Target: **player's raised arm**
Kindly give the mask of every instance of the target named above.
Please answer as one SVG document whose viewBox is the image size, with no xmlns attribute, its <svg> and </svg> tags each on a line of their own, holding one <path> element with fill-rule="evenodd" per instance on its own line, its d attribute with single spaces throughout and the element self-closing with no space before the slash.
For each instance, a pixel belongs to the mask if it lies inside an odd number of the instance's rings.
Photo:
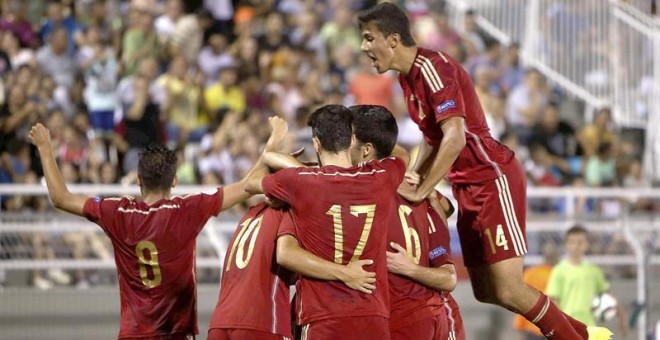
<svg viewBox="0 0 660 340">
<path fill-rule="evenodd" d="M 411 202 L 419 202 L 426 198 L 435 188 L 438 183 L 444 178 L 451 167 L 456 160 L 466 144 L 465 133 L 464 118 L 460 117 L 451 117 L 444 120 L 440 123 L 443 135 L 438 151 L 433 160 L 428 172 L 416 189 L 408 185 L 402 185 L 399 190 L 400 194 Z M 427 143 L 423 140 L 422 145 Z"/>
<path fill-rule="evenodd" d="M 50 198 L 55 207 L 76 215 L 83 216 L 83 208 L 88 197 L 81 195 L 73 194 L 68 190 L 61 172 L 56 163 L 51 144 L 50 131 L 39 123 L 32 127 L 29 134 L 30 141 L 37 147 L 40 157 L 47 185 Z"/>
<path fill-rule="evenodd" d="M 257 163 L 243 181 L 243 190 L 252 194 L 263 194 L 263 189 L 261 184 L 262 180 L 269 172 L 268 167 L 264 162 L 264 155 L 270 152 L 276 151 L 280 149 L 283 139 L 285 138 L 288 131 L 288 125 L 285 120 L 277 116 L 269 117 L 269 123 L 271 130 L 271 134 L 263 152 Z"/>
<path fill-rule="evenodd" d="M 275 170 L 279 170 L 287 168 L 298 167 L 304 167 L 305 165 L 297 159 L 295 155 L 278 152 L 264 152 L 262 157 L 264 164 L 270 168 Z"/>
<path fill-rule="evenodd" d="M 346 265 L 342 265 L 329 261 L 323 259 L 301 248 L 296 238 L 288 234 L 279 237 L 277 241 L 276 254 L 277 263 L 286 268 L 307 277 L 321 280 L 338 281 L 342 282 L 352 289 L 371 294 L 375 288 L 376 273 L 366 271 L 361 267 L 373 264 L 373 260 L 360 260 L 352 262 Z"/>
</svg>

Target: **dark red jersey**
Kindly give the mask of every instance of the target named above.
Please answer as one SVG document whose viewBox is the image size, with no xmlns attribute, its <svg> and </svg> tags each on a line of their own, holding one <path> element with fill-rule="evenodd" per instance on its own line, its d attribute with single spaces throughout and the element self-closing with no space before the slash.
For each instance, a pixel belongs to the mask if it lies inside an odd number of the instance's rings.
<svg viewBox="0 0 660 340">
<path fill-rule="evenodd" d="M 281 224 L 293 224 L 289 211 L 270 208 L 262 203 L 250 208 L 242 219 L 229 244 L 225 258 L 219 299 L 210 323 L 210 328 L 250 329 L 292 338 L 291 325 L 289 282 L 291 278 L 291 273 L 276 263 L 275 254 L 277 234 Z"/>
<path fill-rule="evenodd" d="M 280 199 L 290 205 L 296 227 L 295 233 L 302 247 L 308 251 L 326 260 L 341 264 L 361 259 L 373 259 L 375 264 L 364 268 L 376 273 L 377 281 L 374 294 L 365 294 L 351 289 L 340 282 L 321 281 L 302 278 L 298 285 L 298 303 L 297 307 L 299 323 L 304 324 L 321 319 L 356 316 L 389 316 L 386 255 L 388 225 L 395 206 L 394 198 L 405 171 L 404 163 L 399 159 L 391 157 L 380 160 L 375 160 L 349 168 L 326 166 L 319 168 L 304 168 L 286 169 L 264 178 L 263 183 L 264 192 L 269 196 Z"/>
<path fill-rule="evenodd" d="M 197 194 L 160 200 L 151 205 L 129 197 L 117 198 L 91 198 L 85 202 L 84 213 L 87 218 L 100 226 L 112 241 L 119 279 L 121 306 L 121 322 L 119 338 L 143 337 L 173 334 L 197 334 L 196 288 L 195 267 L 195 250 L 196 238 L 210 217 L 219 214 L 223 200 L 223 190 L 219 189 L 214 195 Z"/>
<path fill-rule="evenodd" d="M 514 158 L 514 152 L 491 137 L 484 113 L 469 75 L 460 63 L 443 53 L 418 47 L 417 57 L 408 75 L 399 74 L 399 82 L 402 87 L 411 118 L 419 127 L 428 143 L 432 145 L 439 145 L 443 137 L 441 122 L 451 117 L 463 117 L 465 121 L 466 146 L 459 155 L 449 172 L 449 179 L 454 183 L 477 183 L 492 180 L 501 175 L 500 165 L 506 164 Z"/>
<path fill-rule="evenodd" d="M 426 267 L 436 267 L 453 263 L 451 258 L 449 232 L 437 212 L 425 201 L 417 205 L 413 205 L 397 194 L 397 211 L 388 233 L 389 241 L 396 243 L 405 248 L 410 259 L 416 264 Z M 414 281 L 406 277 L 390 273 L 388 274 L 391 305 L 390 328 L 393 331 L 422 319 L 436 315 L 444 311 L 441 307 L 445 304 L 439 292 Z M 388 251 L 394 251 L 391 247 Z"/>
</svg>

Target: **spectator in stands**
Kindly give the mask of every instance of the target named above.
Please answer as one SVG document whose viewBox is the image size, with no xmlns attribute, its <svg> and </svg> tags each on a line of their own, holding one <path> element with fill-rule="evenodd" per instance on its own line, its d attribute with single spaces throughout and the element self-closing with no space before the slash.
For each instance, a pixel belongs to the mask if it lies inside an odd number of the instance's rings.
<svg viewBox="0 0 660 340">
<path fill-rule="evenodd" d="M 505 107 L 506 97 L 502 95 L 495 96 L 491 94 L 487 105 L 483 105 L 485 112 L 487 124 L 491 131 L 491 135 L 498 141 L 502 139 L 505 134 L 509 131 L 509 125 L 506 119 L 506 114 Z"/>
<path fill-rule="evenodd" d="M 320 36 L 324 43 L 327 51 L 330 52 L 344 46 L 349 46 L 353 48 L 353 52 L 358 53 L 362 39 L 361 34 L 356 25 L 352 22 L 353 16 L 348 6 L 338 4 L 335 8 L 333 19 L 327 22 L 321 27 Z"/>
<path fill-rule="evenodd" d="M 64 11 L 65 11 L 64 5 L 59 1 L 52 1 L 47 4 L 46 19 L 43 23 L 39 32 L 42 41 L 46 41 L 50 40 L 50 35 L 55 33 L 59 29 L 63 29 L 66 34 L 66 46 L 68 54 L 74 54 L 76 49 L 76 43 L 81 40 L 80 33 L 80 28 L 76 18 L 71 15 L 65 15 Z"/>
<path fill-rule="evenodd" d="M 161 118 L 160 106 L 155 101 L 150 92 L 150 79 L 143 76 L 136 76 L 133 81 L 134 101 L 124 110 L 125 115 L 117 129 L 117 133 L 115 136 L 115 141 L 118 150 L 124 154 L 123 170 L 128 173 L 137 169 L 139 154 L 140 150 L 150 144 L 159 143 L 163 143 L 165 139 Z"/>
<path fill-rule="evenodd" d="M 594 187 L 607 186 L 611 186 L 615 184 L 616 176 L 616 159 L 614 156 L 613 146 L 608 143 L 601 143 L 596 154 L 590 157 L 587 161 L 584 174 L 586 185 Z"/>
<path fill-rule="evenodd" d="M 544 146 L 539 144 L 535 144 L 530 147 L 530 159 L 525 162 L 525 166 L 531 184 L 535 186 L 546 186 L 555 187 L 560 185 L 561 179 L 555 167 L 555 164 L 552 157 Z"/>
<path fill-rule="evenodd" d="M 13 69 L 17 69 L 23 65 L 27 65 L 33 67 L 37 67 L 34 50 L 27 48 L 21 48 L 19 41 L 13 32 L 7 31 L 2 34 L 2 39 L 0 45 L 0 50 L 6 53 L 8 58 L 9 58 L 10 64 L 9 66 Z"/>
<path fill-rule="evenodd" d="M 206 31 L 212 28 L 213 24 L 213 18 L 211 14 L 208 10 L 201 8 L 194 13 L 186 15 L 177 20 L 175 28 L 170 41 L 168 52 L 172 55 L 181 55 L 191 64 L 195 63 L 197 59 L 204 42 L 204 35 Z"/>
<path fill-rule="evenodd" d="M 232 34 L 234 13 L 233 5 L 236 1 L 228 0 L 204 0 L 203 3 L 204 8 L 209 11 L 213 20 L 213 27 L 210 32 L 205 33 L 205 41 L 211 35 L 207 33 L 220 34 L 225 36 L 229 36 Z"/>
<path fill-rule="evenodd" d="M 117 86 L 116 95 L 118 100 L 115 109 L 115 121 L 121 120 L 125 115 L 125 111 L 132 105 L 135 100 L 134 82 L 136 78 L 141 77 L 148 79 L 150 83 L 149 90 L 150 99 L 155 105 L 163 106 L 165 102 L 167 94 L 163 87 L 156 83 L 156 79 L 159 73 L 159 66 L 158 61 L 154 58 L 146 58 L 140 61 L 139 68 L 136 75 L 127 76 L 122 79 Z"/>
<path fill-rule="evenodd" d="M 237 112 L 225 112 L 223 121 L 215 129 L 209 130 L 200 143 L 201 156 L 199 157 L 197 166 L 199 170 L 203 182 L 216 178 L 219 184 L 223 182 L 220 178 L 229 177 L 233 170 L 233 166 L 230 152 L 232 135 L 241 119 L 241 114 Z"/>
<path fill-rule="evenodd" d="M 618 138 L 614 129 L 614 125 L 612 121 L 611 112 L 610 108 L 603 108 L 598 110 L 592 123 L 587 125 L 580 130 L 578 134 L 578 139 L 587 159 L 596 154 L 601 144 L 608 143 L 616 150 L 618 143 Z"/>
<path fill-rule="evenodd" d="M 575 131 L 569 123 L 561 119 L 559 107 L 556 103 L 551 102 L 543 109 L 543 114 L 533 129 L 529 144 L 535 144 L 542 145 L 548 152 L 554 166 L 560 169 L 567 169 L 564 175 L 569 176 L 577 174 L 582 171 L 582 151 L 575 135 Z"/>
<path fill-rule="evenodd" d="M 52 33 L 48 35 L 48 44 L 39 49 L 36 56 L 38 64 L 41 69 L 44 73 L 53 77 L 57 85 L 68 89 L 73 86 L 77 69 L 72 50 L 68 48 L 69 44 L 67 32 L 64 28 L 58 26 L 53 29 Z"/>
<path fill-rule="evenodd" d="M 111 11 L 112 6 L 112 2 L 105 0 L 97 0 L 89 3 L 87 8 L 78 9 L 77 12 L 82 18 L 83 28 L 96 27 L 100 33 L 100 40 L 108 43 L 114 51 L 119 51 L 121 47 L 121 40 L 122 18 Z"/>
<path fill-rule="evenodd" d="M 313 11 L 308 10 L 295 17 L 295 26 L 291 34 L 291 44 L 296 47 L 304 50 L 313 51 L 318 58 L 325 61 L 326 51 L 324 42 L 320 34 L 317 17 Z"/>
<path fill-rule="evenodd" d="M 78 130 L 74 127 L 69 125 L 64 128 L 62 135 L 62 139 L 58 150 L 56 150 L 56 154 L 59 161 L 64 163 L 71 164 L 81 167 L 87 163 L 89 151 L 85 142 L 85 136 Z"/>
<path fill-rule="evenodd" d="M 122 67 L 122 75 L 127 76 L 131 75 L 136 71 L 141 60 L 148 58 L 160 58 L 162 54 L 162 47 L 153 28 L 153 17 L 151 13 L 147 11 L 142 11 L 136 8 L 132 8 L 130 15 L 130 25 L 122 37 L 122 55 L 121 59 Z"/>
<path fill-rule="evenodd" d="M 27 2 L 16 0 L 6 1 L 2 16 L 0 18 L 0 31 L 11 32 L 17 37 L 22 45 L 34 49 L 39 46 L 39 37 L 33 29 L 33 25 L 27 18 Z"/>
<path fill-rule="evenodd" d="M 525 71 L 520 60 L 520 46 L 517 42 L 513 42 L 508 48 L 506 52 L 503 56 L 502 64 L 503 72 L 502 77 L 500 80 L 500 86 L 504 93 L 508 95 L 512 90 L 520 85 L 524 82 L 525 75 Z"/>
<path fill-rule="evenodd" d="M 476 24 L 477 15 L 474 10 L 468 10 L 465 14 L 462 33 L 462 38 L 468 52 L 468 57 L 473 57 L 483 53 L 486 49 L 486 42 L 494 39 L 490 37 Z"/>
<path fill-rule="evenodd" d="M 179 145 L 175 151 L 177 159 L 177 168 L 176 172 L 177 184 L 182 185 L 192 185 L 197 183 L 194 164 L 188 160 L 185 154 L 185 148 L 183 145 Z"/>
<path fill-rule="evenodd" d="M 164 13 L 157 17 L 154 22 L 154 26 L 160 42 L 162 46 L 166 46 L 170 44 L 176 29 L 176 25 L 178 21 L 184 14 L 183 4 L 181 0 L 168 0 L 165 5 L 165 9 Z"/>
<path fill-rule="evenodd" d="M 227 109 L 233 112 L 244 113 L 246 106 L 246 102 L 244 90 L 239 86 L 237 70 L 232 64 L 219 71 L 218 81 L 204 90 L 204 100 L 205 106 L 211 117 L 215 117 L 220 109 Z"/>
<path fill-rule="evenodd" d="M 290 76 L 293 70 L 288 66 L 277 66 L 272 69 L 271 74 L 272 81 L 267 85 L 265 90 L 269 99 L 269 109 L 275 114 L 280 115 L 287 120 L 290 125 L 293 125 L 295 118 L 295 112 L 299 107 L 304 105 L 304 99 L 296 77 Z"/>
<path fill-rule="evenodd" d="M 386 107 L 389 111 L 393 111 L 394 81 L 388 74 L 378 74 L 372 66 L 372 60 L 364 54 L 359 57 L 360 67 L 350 81 L 349 92 L 354 98 L 355 104 L 362 105 L 360 104 L 380 105 Z"/>
<path fill-rule="evenodd" d="M 9 89 L 9 94 L 5 103 L 0 109 L 0 142 L 0 153 L 8 151 L 8 147 L 12 141 L 17 143 L 24 142 L 26 130 L 32 123 L 36 122 L 38 117 L 35 104 L 27 99 L 25 93 L 25 88 L 17 84 Z"/>
<path fill-rule="evenodd" d="M 489 85 L 493 94 L 499 94 L 501 91 L 499 81 L 502 74 L 502 71 L 500 63 L 501 55 L 501 44 L 496 40 L 492 39 L 487 41 L 486 46 L 485 53 L 477 55 L 468 61 L 468 71 L 474 79 L 476 70 L 481 68 L 489 71 L 492 79 Z"/>
<path fill-rule="evenodd" d="M 115 89 L 117 85 L 117 80 L 119 69 L 119 64 L 115 57 L 115 52 L 111 47 L 107 47 L 101 41 L 101 31 L 97 26 L 88 27 L 85 34 L 85 42 L 78 51 L 78 64 L 85 77 L 85 82 L 84 97 L 86 106 L 89 113 L 90 122 L 98 137 L 111 139 L 114 129 L 114 110 L 116 99 Z"/>
<path fill-rule="evenodd" d="M 520 140 L 521 144 L 528 144 L 531 137 L 533 128 L 541 114 L 543 109 L 550 99 L 550 92 L 540 72 L 534 69 L 530 69 L 526 71 L 525 82 L 514 89 L 508 99 L 507 104 L 507 118 L 514 132 Z"/>
<path fill-rule="evenodd" d="M 201 114 L 199 106 L 203 88 L 203 77 L 201 73 L 193 74 L 189 69 L 187 60 L 182 56 L 176 56 L 171 62 L 167 72 L 159 77 L 156 83 L 166 90 L 166 100 L 165 104 L 161 109 L 167 123 L 167 141 L 175 144 L 187 141 L 198 142 L 206 131 L 204 126 L 208 120 L 206 116 Z"/>
<path fill-rule="evenodd" d="M 236 62 L 234 57 L 228 48 L 228 42 L 226 37 L 218 33 L 214 33 L 209 38 L 208 43 L 209 44 L 202 48 L 197 60 L 198 65 L 205 78 L 205 85 L 208 86 L 214 83 L 218 79 L 218 75 L 221 69 L 233 66 Z"/>
</svg>

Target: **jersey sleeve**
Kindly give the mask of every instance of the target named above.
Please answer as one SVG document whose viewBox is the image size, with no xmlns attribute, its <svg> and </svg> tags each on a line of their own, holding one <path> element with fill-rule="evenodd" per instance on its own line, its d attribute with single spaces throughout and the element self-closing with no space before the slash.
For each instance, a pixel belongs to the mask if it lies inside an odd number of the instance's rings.
<svg viewBox="0 0 660 340">
<path fill-rule="evenodd" d="M 296 238 L 297 238 L 297 234 L 295 229 L 295 225 L 293 219 L 293 218 L 290 212 L 287 212 L 280 222 L 278 229 L 277 236 L 279 237 L 285 235 L 290 235 Z"/>
<path fill-rule="evenodd" d="M 83 213 L 86 218 L 100 226 L 111 238 L 118 238 L 120 233 L 118 220 L 119 220 L 117 212 L 124 198 L 109 198 L 95 197 L 93 198 L 89 198 L 85 203 L 83 209 Z"/>
<path fill-rule="evenodd" d="M 380 164 L 387 173 L 389 173 L 394 184 L 398 186 L 403 180 L 406 170 L 406 166 L 402 159 L 397 157 L 391 156 L 380 160 Z"/>
<path fill-rule="evenodd" d="M 202 193 L 198 194 L 185 196 L 181 198 L 181 204 L 185 215 L 184 220 L 190 225 L 186 228 L 182 228 L 182 232 L 191 231 L 195 237 L 202 230 L 209 218 L 216 216 L 220 213 L 224 197 L 224 188 L 218 188 L 216 192 L 212 194 L 206 194 Z"/>
<path fill-rule="evenodd" d="M 439 57 L 434 59 L 432 64 L 435 72 L 429 72 L 428 77 L 424 75 L 427 85 L 425 88 L 428 92 L 429 103 L 433 109 L 437 123 L 452 117 L 461 117 L 465 118 L 466 114 L 465 104 L 459 79 L 460 75 L 460 71 L 456 66 L 449 62 L 445 62 L 442 58 Z"/>
<path fill-rule="evenodd" d="M 262 183 L 264 194 L 270 198 L 278 199 L 290 205 L 294 205 L 297 197 L 296 193 L 300 168 L 290 168 L 281 170 L 273 174 L 268 175 L 263 178 Z"/>
<path fill-rule="evenodd" d="M 431 267 L 439 267 L 448 264 L 454 264 L 451 254 L 450 241 L 450 236 L 448 228 L 445 226 L 440 217 L 432 208 L 429 208 L 427 216 L 430 222 L 429 231 L 429 263 Z"/>
</svg>

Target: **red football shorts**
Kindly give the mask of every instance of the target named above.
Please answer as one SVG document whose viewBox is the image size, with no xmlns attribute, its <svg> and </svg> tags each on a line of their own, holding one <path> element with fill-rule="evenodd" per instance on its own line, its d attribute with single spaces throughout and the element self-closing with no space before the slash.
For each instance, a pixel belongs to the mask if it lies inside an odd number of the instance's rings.
<svg viewBox="0 0 660 340">
<path fill-rule="evenodd" d="M 301 340 L 347 339 L 356 340 L 365 340 L 390 339 L 389 323 L 386 318 L 378 316 L 366 316 L 364 317 L 347 317 L 327 319 L 312 322 L 303 326 L 302 331 Z"/>
<path fill-rule="evenodd" d="M 445 299 L 446 302 L 443 306 L 446 312 L 446 316 L 447 320 L 449 337 L 448 335 L 447 340 L 466 340 L 465 330 L 463 325 L 463 321 L 458 306 L 453 298 L 449 300 Z"/>
<path fill-rule="evenodd" d="M 214 328 L 209 330 L 207 339 L 210 340 L 279 340 L 289 340 L 291 339 L 284 336 L 255 330 L 245 329 L 218 328 Z"/>
<path fill-rule="evenodd" d="M 500 167 L 502 175 L 496 179 L 482 183 L 459 185 L 453 185 L 453 193 L 458 203 L 459 210 L 457 224 L 464 259 L 466 267 L 476 267 L 493 264 L 500 261 L 521 256 L 527 253 L 527 245 L 525 233 L 526 209 L 526 175 L 519 161 L 515 159 L 508 164 Z"/>
<path fill-rule="evenodd" d="M 391 340 L 417 340 L 421 339 L 436 340 L 452 340 L 449 337 L 449 325 L 446 313 L 442 312 L 437 315 L 432 317 L 428 317 L 391 332 Z"/>
</svg>

